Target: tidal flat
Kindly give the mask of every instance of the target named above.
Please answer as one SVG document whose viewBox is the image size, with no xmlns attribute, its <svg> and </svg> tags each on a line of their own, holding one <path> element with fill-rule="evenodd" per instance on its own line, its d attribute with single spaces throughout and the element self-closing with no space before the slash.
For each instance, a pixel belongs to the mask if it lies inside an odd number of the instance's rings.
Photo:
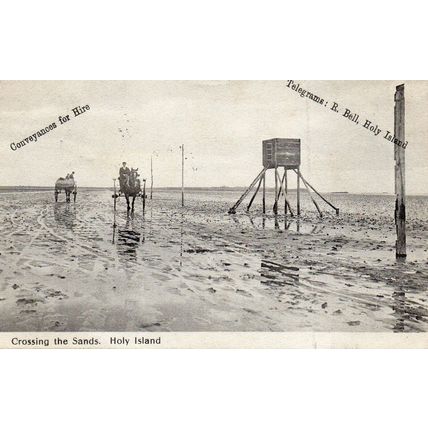
<svg viewBox="0 0 428 428">
<path fill-rule="evenodd" d="M 127 214 L 125 200 L 119 199 L 115 216 L 110 190 L 80 191 L 76 203 L 55 202 L 52 191 L 0 193 L 0 331 L 153 331 L 166 332 L 195 331 L 358 332 L 428 332 L 428 252 L 428 196 L 409 196 L 407 210 L 408 256 L 406 261 L 395 261 L 394 197 L 386 195 L 330 194 L 329 198 L 341 209 L 339 216 L 323 205 L 324 217 L 320 219 L 308 196 L 302 196 L 302 214 L 299 218 L 272 214 L 272 200 L 268 200 L 267 215 L 262 214 L 260 201 L 256 200 L 249 214 L 243 206 L 234 216 L 226 213 L 241 194 L 236 191 L 186 191 L 185 208 L 181 208 L 181 193 L 169 190 L 156 191 L 143 212 L 142 200 L 137 200 L 134 213 Z M 291 205 L 295 207 L 295 195 L 290 193 Z"/>
</svg>

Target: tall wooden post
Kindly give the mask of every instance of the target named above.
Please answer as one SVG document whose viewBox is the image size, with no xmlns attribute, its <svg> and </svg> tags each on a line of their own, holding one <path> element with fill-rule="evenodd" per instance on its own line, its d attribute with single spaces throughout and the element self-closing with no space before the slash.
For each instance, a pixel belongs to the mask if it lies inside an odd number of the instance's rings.
<svg viewBox="0 0 428 428">
<path fill-rule="evenodd" d="M 151 175 L 150 192 L 150 199 L 152 199 L 153 187 L 153 156 L 151 156 Z"/>
<path fill-rule="evenodd" d="M 405 108 L 404 85 L 403 84 L 396 87 L 395 97 L 394 120 L 394 132 L 395 138 L 399 140 L 401 145 L 395 144 L 394 147 L 395 171 L 395 193 L 396 197 L 395 208 L 395 220 L 397 237 L 396 244 L 396 257 L 406 257 L 406 232 L 405 225 L 406 221 L 405 202 L 405 149 L 401 146 L 405 144 Z"/>
<path fill-rule="evenodd" d="M 298 174 L 297 172 L 297 215 L 300 216 L 300 167 L 298 167 L 297 170 Z"/>
<path fill-rule="evenodd" d="M 181 147 L 182 155 L 182 207 L 184 207 L 184 158 L 184 145 L 183 143 Z"/>
</svg>

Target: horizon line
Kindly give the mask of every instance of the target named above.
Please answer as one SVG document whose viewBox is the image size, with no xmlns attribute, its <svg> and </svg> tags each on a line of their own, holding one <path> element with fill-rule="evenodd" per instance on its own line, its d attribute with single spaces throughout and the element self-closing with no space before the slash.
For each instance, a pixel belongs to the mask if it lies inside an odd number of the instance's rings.
<svg viewBox="0 0 428 428">
<path fill-rule="evenodd" d="M 249 186 L 189 186 L 183 188 L 186 190 L 244 190 Z M 21 185 L 0 185 L 0 190 L 30 189 L 49 190 L 54 189 L 54 186 Z M 380 191 L 376 192 L 338 191 L 329 190 L 331 191 L 320 191 L 320 193 L 347 194 L 384 195 L 394 196 L 393 192 Z M 94 190 L 100 189 L 107 190 L 112 190 L 114 186 L 82 186 L 77 189 Z M 153 187 L 153 190 L 181 190 L 181 186 L 165 186 L 163 187 Z M 406 193 L 410 196 L 428 196 L 428 193 Z M 291 188 L 287 191 L 293 192 L 297 192 L 297 188 Z M 272 187 L 266 187 L 267 190 L 271 191 L 275 189 L 273 185 Z M 146 192 L 150 193 L 150 187 L 146 187 Z"/>
</svg>

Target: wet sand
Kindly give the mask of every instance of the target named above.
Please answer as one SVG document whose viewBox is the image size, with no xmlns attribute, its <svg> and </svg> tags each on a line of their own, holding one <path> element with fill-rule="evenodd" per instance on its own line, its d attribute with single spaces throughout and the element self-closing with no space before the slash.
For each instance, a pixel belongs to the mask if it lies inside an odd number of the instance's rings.
<svg viewBox="0 0 428 428">
<path fill-rule="evenodd" d="M 127 216 L 124 199 L 119 201 L 115 229 L 111 191 L 86 191 L 78 194 L 77 203 L 53 202 L 53 192 L 16 193 L 0 194 L 0 331 L 288 331 L 411 332 L 428 331 L 428 256 L 427 249 L 428 197 L 408 198 L 408 259 L 404 262 L 395 261 L 394 246 L 393 199 L 387 196 L 337 195 L 331 197 L 342 210 L 339 218 L 325 207 L 325 217 L 321 220 L 305 196 L 302 201 L 302 217 L 298 220 L 285 216 L 262 215 L 259 200 L 250 215 L 245 212 L 245 205 L 234 215 L 228 215 L 227 210 L 239 196 L 239 192 L 191 192 L 186 195 L 186 208 L 181 208 L 180 193 L 157 191 L 143 213 L 141 200 L 137 200 L 134 215 Z"/>
</svg>

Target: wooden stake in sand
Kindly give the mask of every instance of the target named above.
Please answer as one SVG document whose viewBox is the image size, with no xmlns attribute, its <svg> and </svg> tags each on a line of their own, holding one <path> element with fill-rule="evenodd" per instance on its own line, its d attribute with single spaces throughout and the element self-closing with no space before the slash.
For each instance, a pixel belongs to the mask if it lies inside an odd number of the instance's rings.
<svg viewBox="0 0 428 428">
<path fill-rule="evenodd" d="M 405 108 L 404 85 L 403 84 L 396 87 L 395 97 L 394 120 L 394 135 L 396 139 L 398 139 L 401 145 L 396 144 L 394 146 L 395 172 L 395 192 L 396 196 L 395 209 L 395 220 L 397 237 L 396 244 L 396 258 L 406 257 L 406 221 L 405 198 L 405 149 L 402 145 L 405 144 Z"/>
</svg>

